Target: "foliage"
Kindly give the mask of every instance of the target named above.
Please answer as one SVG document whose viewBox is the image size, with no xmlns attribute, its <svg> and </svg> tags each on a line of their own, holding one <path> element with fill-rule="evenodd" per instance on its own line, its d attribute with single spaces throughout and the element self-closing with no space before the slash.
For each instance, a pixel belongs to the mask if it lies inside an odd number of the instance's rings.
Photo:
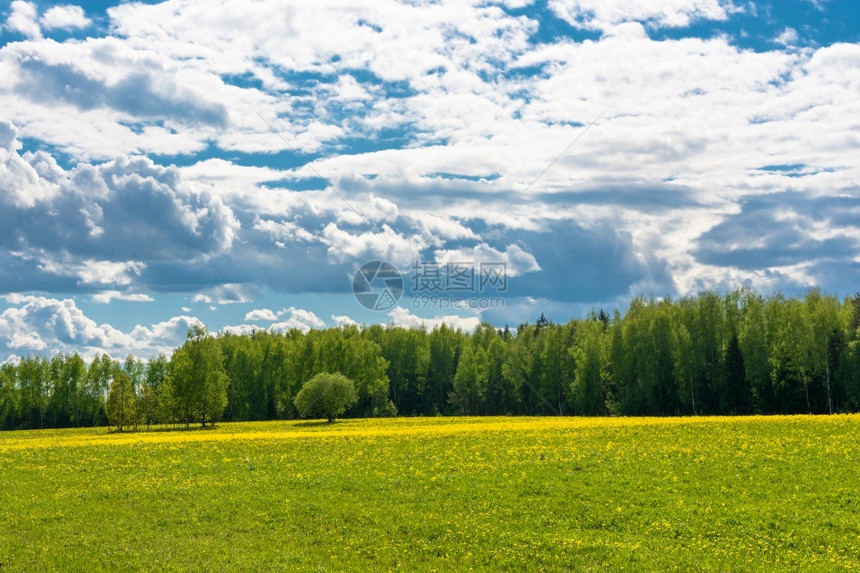
<svg viewBox="0 0 860 573">
<path fill-rule="evenodd" d="M 120 433 L 136 420 L 136 405 L 137 400 L 131 379 L 126 372 L 117 372 L 111 382 L 105 405 L 105 410 L 109 423 L 115 426 Z"/>
<path fill-rule="evenodd" d="M 635 298 L 624 313 L 590 312 L 586 318 L 556 324 L 545 317 L 509 330 L 482 323 L 471 334 L 443 325 L 432 330 L 376 325 L 366 327 L 347 326 L 321 330 L 211 335 L 196 328 L 170 358 L 158 355 L 145 363 L 132 356 L 120 363 L 105 355 L 96 356 L 88 366 L 78 354 L 59 354 L 53 357 L 27 356 L 0 368 L 0 429 L 106 425 L 105 403 L 110 383 L 119 370 L 128 376 L 137 399 L 132 426 L 170 423 L 286 419 L 299 417 L 295 399 L 301 388 L 319 373 L 339 372 L 354 381 L 357 400 L 348 410 L 349 416 L 466 414 L 471 415 L 685 415 L 825 413 L 860 411 L 860 294 L 841 301 L 814 288 L 801 297 L 766 296 L 744 289 L 721 295 L 712 291 L 675 301 Z"/>
<path fill-rule="evenodd" d="M 220 419 L 227 405 L 227 389 L 228 379 L 223 363 L 223 356 L 219 344 L 204 328 L 196 326 L 188 331 L 185 344 L 174 353 L 170 362 L 170 372 L 166 382 L 172 387 L 172 400 L 175 416 L 187 425 L 193 422 L 199 422 L 203 427 Z"/>
<path fill-rule="evenodd" d="M 358 398 L 354 382 L 342 374 L 320 373 L 315 376 L 304 385 L 295 397 L 294 402 L 298 413 L 304 418 L 324 418 L 332 422 L 357 402 Z"/>
</svg>

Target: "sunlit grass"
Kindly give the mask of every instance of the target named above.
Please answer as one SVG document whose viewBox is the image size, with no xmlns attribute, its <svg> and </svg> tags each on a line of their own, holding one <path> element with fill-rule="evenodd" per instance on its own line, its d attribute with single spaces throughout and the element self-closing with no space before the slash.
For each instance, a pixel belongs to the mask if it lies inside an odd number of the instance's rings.
<svg viewBox="0 0 860 573">
<path fill-rule="evenodd" d="M 860 416 L 806 417 L 761 418 L 434 418 L 221 424 L 214 429 L 115 433 L 100 429 L 0 433 L 0 570 L 261 570 L 518 569 L 750 570 L 855 569 L 860 561 Z"/>
</svg>

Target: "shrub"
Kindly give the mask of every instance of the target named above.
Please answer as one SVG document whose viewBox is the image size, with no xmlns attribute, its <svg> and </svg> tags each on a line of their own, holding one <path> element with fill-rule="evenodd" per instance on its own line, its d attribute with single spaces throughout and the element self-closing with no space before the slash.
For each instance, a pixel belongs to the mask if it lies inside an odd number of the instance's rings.
<svg viewBox="0 0 860 573">
<path fill-rule="evenodd" d="M 341 374 L 321 373 L 308 380 L 294 398 L 294 403 L 300 416 L 304 418 L 324 418 L 331 422 L 357 402 L 357 395 L 353 381 Z"/>
</svg>

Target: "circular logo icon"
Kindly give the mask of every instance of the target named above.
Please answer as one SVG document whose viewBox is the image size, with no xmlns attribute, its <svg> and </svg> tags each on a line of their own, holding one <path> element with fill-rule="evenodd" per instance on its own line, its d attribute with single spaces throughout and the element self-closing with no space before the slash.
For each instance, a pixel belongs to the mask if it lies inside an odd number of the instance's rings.
<svg viewBox="0 0 860 573">
<path fill-rule="evenodd" d="M 395 306 L 403 293 L 403 279 L 397 268 L 385 261 L 370 261 L 361 266 L 354 276 L 353 283 L 353 292 L 356 299 L 365 308 L 376 311 L 386 311 Z"/>
</svg>

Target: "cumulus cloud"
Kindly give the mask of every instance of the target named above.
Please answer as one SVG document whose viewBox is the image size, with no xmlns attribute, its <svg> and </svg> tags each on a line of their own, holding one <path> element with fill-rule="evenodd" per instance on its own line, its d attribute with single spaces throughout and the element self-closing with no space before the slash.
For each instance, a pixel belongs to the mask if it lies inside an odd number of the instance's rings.
<svg viewBox="0 0 860 573">
<path fill-rule="evenodd" d="M 36 5 L 34 3 L 21 0 L 14 0 L 11 4 L 12 11 L 7 20 L 5 26 L 7 29 L 18 32 L 34 40 L 42 38 L 41 31 L 38 21 L 38 13 Z"/>
<path fill-rule="evenodd" d="M 77 29 L 87 27 L 90 23 L 82 7 L 75 5 L 61 5 L 54 6 L 45 11 L 41 19 L 42 26 L 46 29 Z"/>
<path fill-rule="evenodd" d="M 356 321 L 347 315 L 331 315 L 331 318 L 336 326 L 354 326 L 358 325 L 357 321 Z"/>
<path fill-rule="evenodd" d="M 431 318 L 423 318 L 414 314 L 408 309 L 401 307 L 397 307 L 388 313 L 392 325 L 408 328 L 424 328 L 431 330 L 439 327 L 444 324 L 453 329 L 459 329 L 468 332 L 474 331 L 481 321 L 479 317 L 463 317 L 455 315 L 451 315 L 439 316 Z"/>
<path fill-rule="evenodd" d="M 421 236 L 415 235 L 410 236 L 399 233 L 386 224 L 378 232 L 370 231 L 353 234 L 341 229 L 334 223 L 330 223 L 323 230 L 321 239 L 328 247 L 328 253 L 338 261 L 351 260 L 361 262 L 377 259 L 388 261 L 395 265 L 404 266 L 417 259 L 420 251 L 427 245 Z"/>
<path fill-rule="evenodd" d="M 263 322 L 273 322 L 278 319 L 278 315 L 270 309 L 258 309 L 247 312 L 244 318 L 245 321 L 254 322 L 262 321 Z"/>
<path fill-rule="evenodd" d="M 440 264 L 459 264 L 466 263 L 478 269 L 482 263 L 499 263 L 504 265 L 504 273 L 511 278 L 522 274 L 542 270 L 534 256 L 524 250 L 517 244 L 508 245 L 504 252 L 497 250 L 484 242 L 471 248 L 463 248 L 452 250 L 436 250 L 436 262 Z"/>
<path fill-rule="evenodd" d="M 782 33 L 777 37 L 775 41 L 779 44 L 786 46 L 792 46 L 796 44 L 799 38 L 797 30 L 791 27 L 786 27 Z"/>
<path fill-rule="evenodd" d="M 848 269 L 860 250 L 860 218 L 860 197 L 821 197 L 813 198 L 797 193 L 783 193 L 747 199 L 743 204 L 740 213 L 729 217 L 699 237 L 694 253 L 702 263 L 748 270 L 767 269 L 774 270 L 783 267 L 794 267 L 809 262 L 842 262 Z"/>
<path fill-rule="evenodd" d="M 253 302 L 262 296 L 262 292 L 260 288 L 252 284 L 223 284 L 195 294 L 192 298 L 192 302 L 203 302 L 207 304 L 233 304 Z"/>
<path fill-rule="evenodd" d="M 203 326 L 202 322 L 195 317 L 182 315 L 150 326 L 137 325 L 133 328 L 129 336 L 135 341 L 132 347 L 136 350 L 133 354 L 151 356 L 156 353 L 170 354 L 177 347 L 183 343 L 189 330 L 196 326 Z"/>
<path fill-rule="evenodd" d="M 84 315 L 72 299 L 59 300 L 42 297 L 26 297 L 18 301 L 17 306 L 6 309 L 0 316 L 0 341 L 5 340 L 7 348 L 12 349 L 19 353 L 43 351 L 47 348 L 62 350 L 83 348 L 114 351 L 131 346 L 132 340 L 128 335 L 106 324 L 99 325 Z"/>
<path fill-rule="evenodd" d="M 398 216 L 398 208 L 396 204 L 391 201 L 381 197 L 376 197 L 371 193 L 366 200 L 356 204 L 351 204 L 352 208 L 347 208 L 340 212 L 337 217 L 337 222 L 345 222 L 354 225 L 361 225 L 362 223 L 391 222 L 395 221 Z"/>
<path fill-rule="evenodd" d="M 324 321 L 311 311 L 291 307 L 278 313 L 279 322 L 274 323 L 269 326 L 269 331 L 280 332 L 285 332 L 295 329 L 306 332 L 314 328 L 323 328 L 325 325 Z M 285 320 L 279 320 L 285 318 Z"/>
<path fill-rule="evenodd" d="M 658 27 L 685 27 L 698 20 L 725 20 L 730 13 L 738 10 L 731 0 L 659 0 L 648 2 L 640 2 L 636 0 L 550 0 L 550 6 L 557 15 L 575 26 L 588 28 L 605 29 L 618 24 L 631 21 L 646 22 Z"/>
<path fill-rule="evenodd" d="M 16 90 L 32 100 L 48 105 L 63 102 L 85 111 L 107 107 L 122 112 L 135 119 L 168 119 L 185 124 L 201 123 L 224 128 L 228 121 L 228 112 L 223 104 L 211 102 L 165 75 L 156 76 L 145 72 L 134 72 L 109 85 L 100 79 L 91 77 L 71 64 L 51 64 L 35 58 L 23 58 L 19 65 L 20 73 Z"/>
<path fill-rule="evenodd" d="M 106 353 L 117 360 L 123 358 L 129 353 L 144 359 L 160 353 L 169 353 L 184 341 L 187 330 L 193 326 L 201 324 L 197 317 L 181 316 L 147 326 L 137 325 L 129 332 L 124 332 L 107 324 L 99 324 L 86 315 L 77 305 L 73 299 L 57 299 L 33 296 L 5 297 L 12 305 L 0 314 L 0 349 L 5 347 L 9 353 L 7 358 L 34 353 L 77 352 L 89 360 L 97 354 Z"/>
<path fill-rule="evenodd" d="M 92 295 L 91 299 L 94 303 L 109 304 L 114 301 L 139 302 L 152 302 L 155 300 L 152 296 L 143 293 L 125 292 L 114 290 L 107 290 Z"/>
<path fill-rule="evenodd" d="M 4 112 L 16 122 L 0 121 L 0 292 L 86 293 L 93 301 L 121 303 L 178 291 L 211 305 L 257 299 L 248 285 L 263 285 L 278 292 L 347 294 L 357 264 L 381 258 L 405 268 L 416 260 L 485 259 L 509 264 L 509 296 L 570 305 L 627 297 L 639 291 L 677 295 L 714 285 L 838 283 L 840 264 L 851 277 L 855 207 L 836 198 L 857 198 L 860 49 L 856 43 L 813 42 L 814 25 L 795 33 L 783 23 L 760 22 L 767 33 L 756 48 L 741 47 L 731 35 L 701 35 L 695 23 L 712 22 L 715 29 L 750 4 L 725 0 L 573 0 L 440 3 L 347 3 L 331 0 L 308 3 L 226 0 L 215 10 L 206 2 L 123 3 L 110 9 L 106 36 L 62 42 L 40 39 L 44 30 L 85 24 L 87 15 L 73 6 L 56 6 L 41 14 L 35 3 L 14 1 L 3 28 L 31 39 L 0 47 L 0 75 L 13 79 L 0 86 Z M 317 320 L 273 310 L 246 320 L 316 328 Z M 580 31 L 562 38 L 559 18 Z M 824 211 L 816 199 L 843 209 Z"/>
<path fill-rule="evenodd" d="M 5 207 L 0 214 L 0 244 L 20 263 L 32 262 L 30 266 L 35 273 L 61 277 L 73 277 L 83 286 L 129 285 L 138 281 L 149 264 L 165 261 L 204 259 L 229 249 L 239 226 L 232 211 L 210 189 L 197 187 L 183 181 L 176 168 L 162 167 L 143 157 L 125 157 L 100 165 L 80 164 L 71 171 L 63 171 L 50 156 L 42 152 L 19 154 L 16 129 L 8 121 L 0 123 L 0 200 Z M 0 290 L 14 290 L 13 286 L 0 284 Z"/>
<path fill-rule="evenodd" d="M 325 327 L 324 321 L 311 311 L 292 307 L 275 311 L 266 308 L 253 310 L 246 313 L 244 320 L 248 322 L 268 322 L 272 323 L 267 329 L 274 332 L 284 332 L 295 329 L 305 332 L 313 328 L 321 328 Z"/>
<path fill-rule="evenodd" d="M 254 230 L 265 232 L 274 240 L 275 245 L 284 248 L 285 242 L 304 241 L 312 241 L 315 237 L 313 233 L 302 227 L 297 223 L 289 221 L 277 221 L 270 219 L 257 219 L 253 226 Z"/>
<path fill-rule="evenodd" d="M 65 179 L 65 175 L 52 157 L 43 152 L 19 154 L 21 145 L 18 139 L 18 130 L 11 122 L 0 119 L 0 205 L 15 207 L 33 207 L 37 201 L 43 201 L 55 195 L 59 189 L 59 183 Z"/>
</svg>

